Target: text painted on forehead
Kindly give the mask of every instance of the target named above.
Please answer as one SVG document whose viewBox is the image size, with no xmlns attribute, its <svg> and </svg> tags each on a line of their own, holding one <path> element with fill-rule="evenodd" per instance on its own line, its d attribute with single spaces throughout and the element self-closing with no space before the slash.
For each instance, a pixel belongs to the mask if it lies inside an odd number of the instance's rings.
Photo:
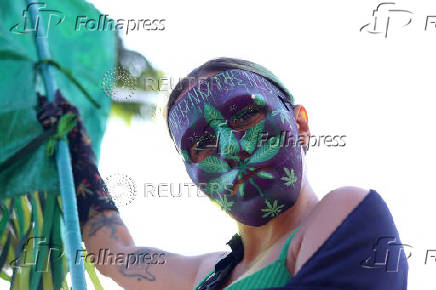
<svg viewBox="0 0 436 290">
<path fill-rule="evenodd" d="M 180 133 L 181 128 L 185 128 L 189 126 L 191 121 L 196 119 L 199 114 L 203 115 L 204 104 L 215 105 L 221 100 L 229 97 L 232 95 L 258 93 L 266 93 L 284 96 L 282 92 L 270 82 L 266 79 L 254 73 L 237 69 L 231 69 L 217 74 L 211 77 L 201 81 L 198 85 L 192 88 L 176 101 L 169 113 L 169 123 L 170 129 L 177 142 L 177 137 Z"/>
</svg>

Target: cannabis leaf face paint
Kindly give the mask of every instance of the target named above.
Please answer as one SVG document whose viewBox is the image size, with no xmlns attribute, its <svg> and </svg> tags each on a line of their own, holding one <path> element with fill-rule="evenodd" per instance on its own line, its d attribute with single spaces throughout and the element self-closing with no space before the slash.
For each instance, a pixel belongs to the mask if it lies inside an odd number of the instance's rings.
<svg viewBox="0 0 436 290">
<path fill-rule="evenodd" d="M 193 182 L 200 186 L 206 194 L 224 210 L 241 223 L 256 226 L 265 224 L 294 205 L 301 189 L 301 149 L 298 143 L 298 132 L 293 112 L 288 110 L 280 99 L 286 99 L 284 93 L 264 78 L 254 73 L 233 69 L 216 74 L 192 88 L 177 100 L 169 112 L 170 131 L 183 158 L 187 171 Z"/>
<path fill-rule="evenodd" d="M 271 204 L 267 199 L 265 202 L 267 206 L 266 208 L 263 208 L 260 210 L 266 213 L 263 216 L 264 218 L 269 216 L 273 217 L 279 215 L 284 205 L 278 205 L 278 201 L 276 200 Z"/>
<path fill-rule="evenodd" d="M 297 177 L 295 176 L 294 169 L 290 169 L 292 170 L 290 172 L 289 169 L 285 167 L 284 170 L 287 176 L 282 177 L 281 180 L 284 180 L 286 186 L 289 186 L 293 184 L 297 181 Z"/>
</svg>

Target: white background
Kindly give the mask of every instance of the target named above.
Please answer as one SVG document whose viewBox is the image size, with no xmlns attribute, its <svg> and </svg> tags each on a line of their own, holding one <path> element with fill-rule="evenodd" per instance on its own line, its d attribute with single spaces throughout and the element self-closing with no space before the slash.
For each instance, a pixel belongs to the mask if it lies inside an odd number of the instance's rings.
<svg viewBox="0 0 436 290">
<path fill-rule="evenodd" d="M 333 189 L 345 185 L 353 185 L 377 190 L 388 204 L 403 243 L 413 246 L 409 264 L 409 289 L 434 289 L 436 261 L 424 263 L 427 249 L 436 249 L 436 236 L 433 225 L 436 198 L 433 184 L 436 160 L 435 153 L 435 67 L 436 28 L 424 30 L 427 15 L 436 15 L 436 3 L 432 1 L 401 1 L 393 8 L 413 11 L 411 24 L 402 28 L 392 17 L 388 36 L 359 31 L 362 26 L 373 21 L 372 12 L 380 2 L 376 1 L 307 1 L 303 2 L 279 1 L 216 1 L 207 3 L 198 1 L 111 1 L 95 0 L 97 8 L 115 18 L 166 18 L 166 29 L 162 31 L 137 31 L 129 33 L 124 39 L 126 46 L 142 53 L 169 76 L 178 79 L 211 58 L 224 56 L 248 59 L 265 66 L 277 75 L 294 95 L 297 101 L 308 109 L 311 133 L 316 135 L 331 134 L 347 135 L 345 147 L 311 147 L 307 155 L 309 180 L 320 198 Z M 162 123 L 151 124 L 137 121 L 128 129 L 120 121 L 109 121 L 106 137 L 102 145 L 100 169 L 103 175 L 118 172 L 126 173 L 135 179 L 138 186 L 138 196 L 130 206 L 121 209 L 122 217 L 140 246 L 155 246 L 165 250 L 187 254 L 195 254 L 228 249 L 225 244 L 236 231 L 236 227 L 230 219 L 204 197 L 163 198 L 144 198 L 144 183 L 174 182 L 181 183 L 190 181 Z"/>
<path fill-rule="evenodd" d="M 304 105 L 308 110 L 311 133 L 315 135 L 346 135 L 346 147 L 311 147 L 307 156 L 309 181 L 320 198 L 333 189 L 347 184 L 377 190 L 388 204 L 403 243 L 413 246 L 409 264 L 409 290 L 434 289 L 436 260 L 424 264 L 427 249 L 436 249 L 436 236 L 433 225 L 436 198 L 433 184 L 436 160 L 434 151 L 435 145 L 435 61 L 436 27 L 424 29 L 427 15 L 436 15 L 436 3 L 432 1 L 398 1 L 395 7 L 413 12 L 411 25 L 402 28 L 392 19 L 388 37 L 359 30 L 363 25 L 373 21 L 372 12 L 380 2 L 376 1 L 231 1 L 142 1 L 126 0 L 120 1 L 94 0 L 96 7 L 113 19 L 166 18 L 164 31 L 132 31 L 124 38 L 126 47 L 139 51 L 170 77 L 178 79 L 211 58 L 225 56 L 247 59 L 264 65 L 277 75 L 294 95 L 297 102 Z M 183 165 L 172 144 L 161 118 L 152 123 L 137 120 L 128 128 L 122 121 L 111 119 L 101 149 L 100 171 L 104 177 L 116 173 L 129 174 L 137 184 L 138 195 L 130 205 L 119 209 L 138 246 L 154 246 L 168 251 L 191 255 L 228 249 L 225 244 L 237 230 L 235 224 L 205 197 L 196 197 L 196 191 L 190 191 L 195 196 L 144 198 L 144 183 L 181 183 L 190 182 Z M 104 289 L 117 289 L 116 283 L 102 276 Z"/>
</svg>

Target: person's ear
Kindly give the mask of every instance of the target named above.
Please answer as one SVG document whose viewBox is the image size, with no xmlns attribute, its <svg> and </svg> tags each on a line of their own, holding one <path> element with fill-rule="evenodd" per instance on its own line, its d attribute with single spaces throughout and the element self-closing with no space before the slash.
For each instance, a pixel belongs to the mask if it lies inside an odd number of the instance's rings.
<svg viewBox="0 0 436 290">
<path fill-rule="evenodd" d="M 294 114 L 298 129 L 298 134 L 301 145 L 305 145 L 308 146 L 309 144 L 310 132 L 308 122 L 308 117 L 307 110 L 301 105 L 295 105 L 294 108 Z"/>
</svg>

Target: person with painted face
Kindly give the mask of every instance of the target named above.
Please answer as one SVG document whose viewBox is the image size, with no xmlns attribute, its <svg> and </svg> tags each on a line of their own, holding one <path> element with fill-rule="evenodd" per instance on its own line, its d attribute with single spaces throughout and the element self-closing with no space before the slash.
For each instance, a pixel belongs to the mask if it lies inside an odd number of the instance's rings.
<svg viewBox="0 0 436 290">
<path fill-rule="evenodd" d="M 87 252 L 94 253 L 103 248 L 115 254 L 142 256 L 154 254 L 162 260 L 155 263 L 141 259 L 135 262 L 121 261 L 117 264 L 105 263 L 95 264 L 101 273 L 110 277 L 126 289 L 366 289 L 407 289 L 408 266 L 404 251 L 398 251 L 397 265 L 391 265 L 375 254 L 374 246 L 382 235 L 401 245 L 393 219 L 384 201 L 376 191 L 349 186 L 334 189 L 319 200 L 307 180 L 305 161 L 310 135 L 307 110 L 302 106 L 295 104 L 294 97 L 278 79 L 264 67 L 248 61 L 228 58 L 218 58 L 210 61 L 196 69 L 177 85 L 169 97 L 167 116 L 169 133 L 191 179 L 208 197 L 237 222 L 239 230 L 228 243 L 232 250 L 229 254 L 219 252 L 190 257 L 167 252 L 154 248 L 136 246 L 127 229 L 124 225 L 96 168 L 85 130 L 79 119 L 79 126 L 68 136 L 73 162 L 73 171 L 76 186 L 83 194 L 84 178 L 89 194 L 78 197 L 79 216 Z M 46 104 L 38 118 L 44 126 L 74 107 L 59 94 L 54 103 Z M 375 271 L 381 265 L 386 266 L 385 271 Z M 397 271 L 387 271 L 394 266 Z"/>
<path fill-rule="evenodd" d="M 301 189 L 302 167 L 301 147 L 298 143 L 298 127 L 292 112 L 292 105 L 286 104 L 286 96 L 266 79 L 254 73 L 236 69 L 221 72 L 203 81 L 180 97 L 172 107 L 169 113 L 169 125 L 176 147 L 182 154 L 187 171 L 193 182 L 198 186 L 204 184 L 204 192 L 240 223 L 251 226 L 262 226 L 295 204 Z M 285 140 L 281 136 L 291 137 Z"/>
</svg>

